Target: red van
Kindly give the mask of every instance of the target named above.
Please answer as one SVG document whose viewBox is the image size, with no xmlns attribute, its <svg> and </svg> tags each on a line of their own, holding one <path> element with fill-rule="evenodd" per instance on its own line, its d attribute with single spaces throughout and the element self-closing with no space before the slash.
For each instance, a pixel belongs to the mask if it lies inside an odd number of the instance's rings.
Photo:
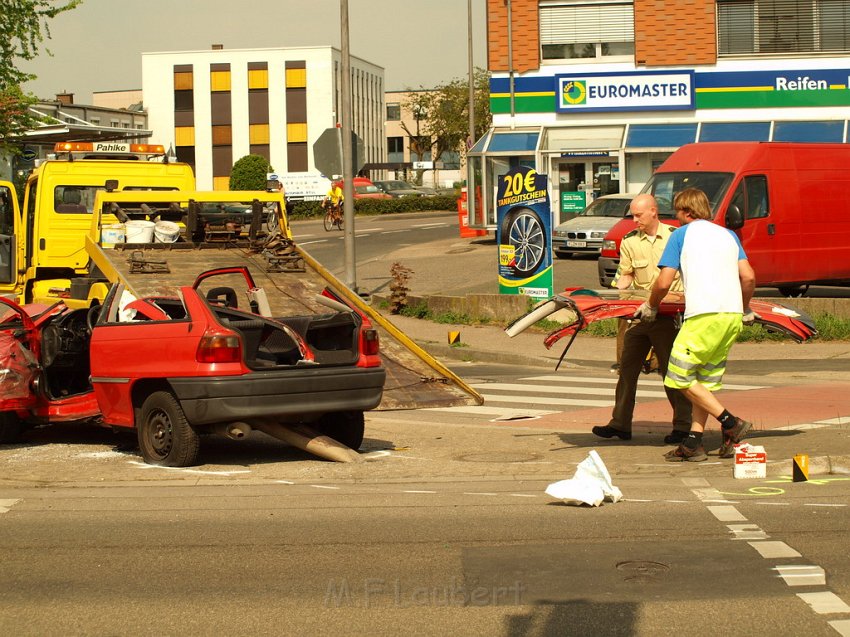
<svg viewBox="0 0 850 637">
<path fill-rule="evenodd" d="M 675 194 L 688 187 L 697 187 L 707 193 L 712 209 L 713 221 L 735 231 L 741 240 L 760 287 L 776 287 L 785 295 L 801 294 L 811 285 L 850 286 L 850 261 L 846 257 L 850 240 L 850 144 L 771 142 L 708 142 L 683 145 L 663 163 L 641 191 L 655 195 L 662 221 L 677 226 L 671 204 Z M 611 285 L 618 265 L 620 239 L 635 227 L 632 219 L 623 219 L 606 234 L 598 264 L 600 283 L 606 287 Z"/>
</svg>

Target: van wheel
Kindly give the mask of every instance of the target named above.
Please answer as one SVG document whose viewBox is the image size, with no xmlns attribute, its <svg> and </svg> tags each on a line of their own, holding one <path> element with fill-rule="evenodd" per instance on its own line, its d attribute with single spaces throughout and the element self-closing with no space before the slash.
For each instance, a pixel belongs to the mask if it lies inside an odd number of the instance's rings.
<svg viewBox="0 0 850 637">
<path fill-rule="evenodd" d="M 533 274 L 544 259 L 546 254 L 547 239 L 543 224 L 537 213 L 528 208 L 516 208 L 506 215 L 501 228 L 500 241 L 502 245 L 510 245 L 514 247 L 514 263 L 511 267 L 515 275 L 523 277 Z"/>
<path fill-rule="evenodd" d="M 804 296 L 807 292 L 809 288 L 808 284 L 804 285 L 792 286 L 779 286 L 778 290 L 782 296 L 789 298 L 795 298 Z"/>
<path fill-rule="evenodd" d="M 188 422 L 178 401 L 169 391 L 159 391 L 151 394 L 144 402 L 141 409 L 140 421 L 137 425 L 138 442 L 143 457 L 146 463 L 160 466 L 183 467 L 196 464 L 199 451 L 199 435 Z"/>
<path fill-rule="evenodd" d="M 0 444 L 6 444 L 16 442 L 23 430 L 23 424 L 16 414 L 11 412 L 0 412 Z"/>
<path fill-rule="evenodd" d="M 325 414 L 315 423 L 315 427 L 319 432 L 356 451 L 362 446 L 365 429 L 365 421 L 363 412 L 336 412 Z"/>
</svg>

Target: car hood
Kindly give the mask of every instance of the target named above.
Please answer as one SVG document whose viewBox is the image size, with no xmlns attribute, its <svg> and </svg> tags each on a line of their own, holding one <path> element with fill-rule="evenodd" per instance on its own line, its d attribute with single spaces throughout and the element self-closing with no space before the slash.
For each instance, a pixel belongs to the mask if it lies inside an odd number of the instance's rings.
<svg viewBox="0 0 850 637">
<path fill-rule="evenodd" d="M 590 217 L 578 216 L 559 225 L 554 229 L 557 231 L 602 231 L 606 232 L 624 217 Z"/>
</svg>

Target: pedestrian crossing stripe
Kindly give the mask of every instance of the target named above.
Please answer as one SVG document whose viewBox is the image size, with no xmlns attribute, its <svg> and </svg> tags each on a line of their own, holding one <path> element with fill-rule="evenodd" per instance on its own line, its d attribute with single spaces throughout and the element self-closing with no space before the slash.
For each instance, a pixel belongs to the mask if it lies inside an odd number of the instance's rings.
<svg viewBox="0 0 850 637">
<path fill-rule="evenodd" d="M 483 389 L 488 391 L 495 390 L 523 393 L 566 394 L 590 394 L 600 396 L 614 396 L 614 388 L 600 387 L 593 388 L 567 385 L 558 387 L 550 385 L 532 385 L 517 383 L 478 383 L 470 385 L 477 390 Z M 648 398 L 666 398 L 666 393 L 662 390 L 643 390 L 639 389 L 635 392 L 637 397 Z"/>
<path fill-rule="evenodd" d="M 613 400 L 578 399 L 572 398 L 561 398 L 546 396 L 525 397 L 508 394 L 501 395 L 481 393 L 485 403 L 496 402 L 509 402 L 513 403 L 533 400 L 533 403 L 541 405 L 551 405 L 591 407 L 611 407 L 615 404 Z"/>
<path fill-rule="evenodd" d="M 564 383 L 590 383 L 610 385 L 616 385 L 617 381 L 617 377 L 609 378 L 605 378 L 585 376 L 573 376 L 565 374 L 561 375 L 551 375 L 537 376 L 521 378 L 520 380 L 525 381 Z M 761 386 L 723 383 L 722 389 L 741 391 L 746 391 L 760 389 L 764 389 L 766 386 Z M 662 386 L 663 382 L 660 376 L 644 375 L 639 376 L 639 384 L 653 384 Z"/>
<path fill-rule="evenodd" d="M 527 409 L 511 408 L 483 405 L 481 406 L 465 406 L 438 408 L 428 408 L 422 411 L 426 411 L 456 413 L 464 413 L 482 415 L 495 416 L 505 418 L 527 417 L 531 416 L 534 417 L 558 413 L 557 411 L 547 410 Z"/>
</svg>

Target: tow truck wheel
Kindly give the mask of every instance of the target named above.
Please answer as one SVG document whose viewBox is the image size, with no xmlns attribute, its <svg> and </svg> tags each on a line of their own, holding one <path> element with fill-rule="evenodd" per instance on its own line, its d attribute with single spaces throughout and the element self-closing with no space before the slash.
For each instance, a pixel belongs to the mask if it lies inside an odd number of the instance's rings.
<svg viewBox="0 0 850 637">
<path fill-rule="evenodd" d="M 337 412 L 323 415 L 316 424 L 316 428 L 319 432 L 356 451 L 363 443 L 365 427 L 364 412 Z"/>
<path fill-rule="evenodd" d="M 184 467 L 196 464 L 199 450 L 199 435 L 188 422 L 178 400 L 168 391 L 158 391 L 150 395 L 144 402 L 141 409 L 141 418 L 137 428 L 139 446 L 145 462 L 158 466 Z"/>
<path fill-rule="evenodd" d="M 17 441 L 23 429 L 22 423 L 15 413 L 7 412 L 0 412 L 0 444 L 7 444 Z"/>
</svg>

